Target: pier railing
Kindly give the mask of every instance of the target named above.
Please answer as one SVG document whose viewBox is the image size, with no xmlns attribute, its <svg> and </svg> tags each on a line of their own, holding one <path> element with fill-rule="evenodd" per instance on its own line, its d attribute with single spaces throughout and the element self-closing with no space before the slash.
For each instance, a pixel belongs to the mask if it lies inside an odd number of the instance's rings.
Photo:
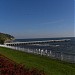
<svg viewBox="0 0 75 75">
<path fill-rule="evenodd" d="M 58 59 L 63 61 L 72 62 L 70 63 L 75 63 L 75 54 L 71 54 L 60 52 L 58 52 L 46 49 L 40 49 L 34 48 L 36 49 L 28 48 L 23 48 L 15 46 L 10 46 L 2 45 L 2 47 L 12 48 L 10 49 L 12 49 L 21 51 L 29 53 L 37 54 L 43 56 L 47 56 L 54 59 Z"/>
</svg>

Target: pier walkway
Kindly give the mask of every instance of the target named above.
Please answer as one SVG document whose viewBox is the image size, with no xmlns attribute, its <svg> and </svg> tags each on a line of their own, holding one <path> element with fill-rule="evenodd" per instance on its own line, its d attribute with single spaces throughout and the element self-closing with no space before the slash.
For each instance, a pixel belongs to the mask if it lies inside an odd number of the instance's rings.
<svg viewBox="0 0 75 75">
<path fill-rule="evenodd" d="M 60 42 L 69 41 L 71 39 L 62 39 L 60 40 L 52 40 L 40 41 L 34 41 L 22 42 L 14 42 L 8 43 L 4 43 L 4 45 L 11 46 L 19 45 L 32 44 L 41 44 L 53 42 Z"/>
</svg>

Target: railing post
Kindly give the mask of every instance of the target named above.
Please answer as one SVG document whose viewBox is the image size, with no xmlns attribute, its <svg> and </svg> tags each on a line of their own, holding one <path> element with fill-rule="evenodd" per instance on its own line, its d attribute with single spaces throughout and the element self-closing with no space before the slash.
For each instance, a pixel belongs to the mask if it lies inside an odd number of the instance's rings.
<svg viewBox="0 0 75 75">
<path fill-rule="evenodd" d="M 63 60 L 63 53 L 61 51 L 61 60 Z"/>
</svg>

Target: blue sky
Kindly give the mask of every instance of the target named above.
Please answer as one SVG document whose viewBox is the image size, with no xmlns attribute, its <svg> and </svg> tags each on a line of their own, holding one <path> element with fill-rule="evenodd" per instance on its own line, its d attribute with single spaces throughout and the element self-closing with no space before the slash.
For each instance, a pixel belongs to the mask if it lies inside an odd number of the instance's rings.
<svg viewBox="0 0 75 75">
<path fill-rule="evenodd" d="M 74 0 L 0 0 L 0 32 L 2 32 L 6 33 L 11 34 L 17 38 L 42 38 L 59 37 L 65 37 L 74 36 L 74 8 L 75 10 L 74 5 Z"/>
</svg>

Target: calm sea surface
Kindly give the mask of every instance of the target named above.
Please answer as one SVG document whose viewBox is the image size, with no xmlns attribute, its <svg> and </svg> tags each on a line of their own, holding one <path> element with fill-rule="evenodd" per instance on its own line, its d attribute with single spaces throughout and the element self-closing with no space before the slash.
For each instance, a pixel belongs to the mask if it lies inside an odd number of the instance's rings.
<svg viewBox="0 0 75 75">
<path fill-rule="evenodd" d="M 56 40 L 67 39 L 71 39 L 69 41 L 59 42 L 53 42 L 45 44 L 38 45 L 34 46 L 36 45 L 29 45 L 27 46 L 23 45 L 19 45 L 19 47 L 24 48 L 37 49 L 45 49 L 46 50 L 47 48 L 48 51 L 51 50 L 55 52 L 61 52 L 69 54 L 75 54 L 75 37 L 67 37 L 69 38 L 65 37 L 67 38 L 44 38 L 30 39 L 17 39 L 13 41 L 18 42 L 22 42 L 35 41 L 39 41 L 52 40 Z"/>
</svg>

